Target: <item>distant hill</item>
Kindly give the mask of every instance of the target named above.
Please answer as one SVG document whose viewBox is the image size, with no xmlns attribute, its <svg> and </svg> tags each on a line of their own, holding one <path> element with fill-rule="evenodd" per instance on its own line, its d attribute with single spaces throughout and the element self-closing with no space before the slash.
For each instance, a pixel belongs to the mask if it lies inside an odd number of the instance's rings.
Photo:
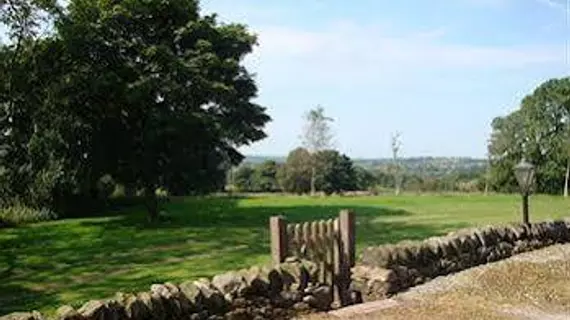
<svg viewBox="0 0 570 320">
<path fill-rule="evenodd" d="M 413 157 L 411 158 L 405 158 L 400 160 L 407 173 L 412 174 L 420 174 L 423 176 L 441 176 L 456 173 L 465 173 L 480 172 L 484 171 L 487 165 L 487 160 L 464 157 Z M 366 168 L 371 168 L 385 170 L 392 164 L 392 159 L 372 159 L 370 160 L 355 160 L 355 164 L 360 165 Z"/>
<path fill-rule="evenodd" d="M 439 176 L 454 173 L 460 173 L 478 171 L 483 171 L 486 166 L 486 160 L 466 157 L 412 157 L 399 160 L 407 173 L 412 174 L 416 173 L 426 176 Z M 388 158 L 370 159 L 357 159 L 353 159 L 355 164 L 363 167 L 369 169 L 387 170 L 388 166 L 392 163 L 392 159 Z M 272 160 L 282 164 L 287 158 L 283 156 L 246 156 L 244 163 L 251 164 L 258 164 L 268 160 Z"/>
</svg>

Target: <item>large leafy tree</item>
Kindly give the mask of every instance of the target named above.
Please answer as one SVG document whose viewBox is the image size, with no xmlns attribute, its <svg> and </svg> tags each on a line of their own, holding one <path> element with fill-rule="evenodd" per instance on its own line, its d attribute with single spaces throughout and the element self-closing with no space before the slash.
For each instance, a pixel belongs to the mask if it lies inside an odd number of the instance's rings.
<svg viewBox="0 0 570 320">
<path fill-rule="evenodd" d="M 279 190 L 279 186 L 277 180 L 277 173 L 279 166 L 275 161 L 271 160 L 267 160 L 260 164 L 255 167 L 254 172 L 253 178 L 255 183 L 255 190 L 265 192 L 270 192 Z"/>
<path fill-rule="evenodd" d="M 326 194 L 331 194 L 336 192 L 349 191 L 357 190 L 357 181 L 356 172 L 354 168 L 352 160 L 348 156 L 341 154 L 335 150 L 323 150 L 315 155 L 317 167 L 316 186 L 317 190 L 322 191 Z"/>
<path fill-rule="evenodd" d="M 39 204 L 52 203 L 51 191 L 59 178 L 58 165 L 55 160 L 37 152 L 43 147 L 38 140 L 40 128 L 33 121 L 44 103 L 46 89 L 52 84 L 46 80 L 45 75 L 53 73 L 58 69 L 54 59 L 57 53 L 47 51 L 48 43 L 42 36 L 42 30 L 61 13 L 61 9 L 54 0 L 12 0 L 0 2 L 0 24 L 7 32 L 0 46 L 0 192 L 0 205 L 6 205 L 25 200 L 32 205 Z M 55 138 L 48 133 L 45 139 Z"/>
<path fill-rule="evenodd" d="M 337 192 L 357 190 L 357 175 L 351 159 L 335 150 L 323 150 L 313 155 L 307 150 L 303 148 L 298 148 L 290 152 L 285 163 L 278 169 L 277 176 L 280 185 L 283 191 L 301 194 L 311 192 L 312 194 L 311 184 L 313 168 L 316 168 L 315 185 L 315 191 L 322 191 L 326 194 Z"/>
<path fill-rule="evenodd" d="M 37 100 L 26 100 L 34 111 L 17 121 L 29 121 L 32 134 L 13 134 L 14 140 L 20 139 L 26 147 L 24 154 L 43 155 L 22 162 L 38 170 L 48 168 L 53 172 L 65 172 L 66 179 L 58 189 L 56 184 L 52 193 L 65 200 L 74 195 L 94 196 L 99 179 L 109 174 L 118 182 L 144 191 L 148 198 L 147 203 L 151 219 L 157 216 L 156 189 L 161 186 L 176 194 L 206 192 L 223 187 L 226 167 L 240 162 L 242 157 L 236 148 L 266 137 L 262 127 L 269 119 L 263 107 L 252 102 L 257 90 L 253 77 L 242 65 L 243 59 L 252 49 L 257 40 L 243 25 L 218 23 L 215 16 L 200 16 L 198 1 L 186 0 L 113 1 L 109 0 L 71 0 L 65 13 L 55 20 L 55 34 L 41 41 L 43 51 L 27 60 L 50 65 L 49 74 L 37 74 L 38 82 L 50 84 L 42 86 Z"/>
<path fill-rule="evenodd" d="M 243 165 L 238 167 L 233 174 L 233 182 L 236 188 L 240 191 L 254 191 L 255 186 L 254 185 L 254 176 L 255 170 L 249 165 Z"/>
<path fill-rule="evenodd" d="M 361 166 L 356 166 L 354 167 L 355 175 L 356 186 L 358 190 L 363 191 L 367 190 L 375 186 L 378 182 L 378 180 L 374 173 L 367 169 Z"/>
<path fill-rule="evenodd" d="M 570 78 L 550 80 L 542 84 L 531 94 L 524 98 L 519 109 L 504 117 L 499 117 L 493 120 L 491 137 L 489 148 L 491 167 L 491 182 L 493 187 L 500 191 L 515 191 L 517 187 L 516 180 L 513 173 L 513 166 L 523 157 L 532 162 L 536 166 L 537 188 L 538 192 L 557 193 L 562 191 L 567 183 L 565 179 L 569 159 L 568 130 L 568 116 L 570 112 L 570 106 L 568 102 L 570 98 Z"/>
<path fill-rule="evenodd" d="M 279 166 L 274 160 L 267 160 L 257 165 L 244 164 L 238 167 L 233 173 L 233 182 L 239 191 L 262 192 L 271 192 L 280 190 L 276 177 Z"/>
<path fill-rule="evenodd" d="M 312 156 L 305 148 L 297 148 L 290 152 L 284 165 L 280 167 L 277 173 L 277 178 L 282 191 L 301 194 L 311 191 L 311 179 L 313 165 Z"/>
<path fill-rule="evenodd" d="M 208 191 L 217 186 L 207 185 L 212 173 L 224 177 L 220 164 L 225 160 L 238 164 L 242 157 L 234 148 L 265 137 L 262 127 L 269 119 L 262 107 L 251 102 L 257 91 L 253 78 L 241 64 L 243 57 L 251 51 L 256 40 L 242 25 L 220 25 L 213 16 L 200 17 L 197 1 L 140 1 L 134 0 L 117 2 L 77 0 L 71 4 L 69 18 L 61 27 L 62 31 L 75 46 L 84 49 L 74 53 L 73 62 L 82 61 L 87 73 L 81 72 L 79 82 L 83 76 L 99 78 L 101 87 L 83 100 L 90 102 L 103 128 L 95 136 L 93 157 L 99 159 L 113 154 L 116 161 L 109 170 L 121 181 L 135 183 L 144 189 L 149 197 L 149 213 L 155 214 L 154 190 L 159 186 Z M 107 144 L 114 137 L 112 146 Z"/>
</svg>

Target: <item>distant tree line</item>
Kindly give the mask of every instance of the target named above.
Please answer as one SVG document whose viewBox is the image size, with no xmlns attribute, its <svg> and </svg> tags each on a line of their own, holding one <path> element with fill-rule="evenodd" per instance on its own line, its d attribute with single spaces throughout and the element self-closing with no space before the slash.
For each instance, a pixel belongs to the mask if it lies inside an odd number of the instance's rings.
<svg viewBox="0 0 570 320">
<path fill-rule="evenodd" d="M 270 160 L 257 165 L 240 165 L 231 176 L 233 186 L 239 191 L 252 192 L 274 192 L 278 191 L 301 194 L 317 191 L 329 194 L 357 190 L 363 186 L 359 185 L 359 169 L 354 167 L 352 160 L 347 156 L 334 150 L 324 150 L 311 154 L 306 148 L 298 148 L 290 152 L 285 163 L 279 164 Z M 312 190 L 312 179 L 314 179 L 314 190 Z M 313 165 L 315 174 L 313 178 Z"/>
<path fill-rule="evenodd" d="M 298 148 L 290 152 L 284 163 L 269 160 L 256 164 L 246 163 L 234 168 L 229 176 L 230 187 L 239 192 L 284 192 L 298 194 L 311 194 L 311 186 L 312 164 L 316 164 L 315 191 L 327 194 L 340 193 L 351 191 L 368 191 L 372 193 L 393 192 L 395 184 L 395 178 L 390 168 L 367 168 L 354 164 L 351 158 L 334 150 L 323 150 L 313 155 L 304 148 Z M 475 168 L 477 169 L 459 171 L 437 176 L 423 175 L 419 173 L 401 173 L 401 191 L 414 192 L 480 192 L 484 190 L 485 182 L 485 168 Z"/>
</svg>

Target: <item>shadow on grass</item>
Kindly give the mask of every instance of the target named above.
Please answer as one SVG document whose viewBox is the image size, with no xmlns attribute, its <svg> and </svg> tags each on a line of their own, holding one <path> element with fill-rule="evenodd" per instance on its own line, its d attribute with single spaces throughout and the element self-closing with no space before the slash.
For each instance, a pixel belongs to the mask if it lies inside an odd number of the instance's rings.
<svg viewBox="0 0 570 320">
<path fill-rule="evenodd" d="M 270 250 L 268 223 L 270 216 L 283 215 L 293 222 L 333 218 L 343 209 L 354 209 L 357 219 L 357 243 L 359 248 L 408 239 L 421 239 L 440 234 L 446 229 L 464 227 L 458 224 L 436 225 L 414 224 L 411 212 L 387 209 L 379 206 L 343 205 L 323 203 L 321 205 L 288 203 L 282 205 L 258 203 L 243 205 L 241 198 L 175 199 L 164 206 L 168 213 L 166 220 L 152 225 L 147 222 L 144 210 L 137 207 L 103 217 L 62 221 L 32 225 L 19 228 L 0 231 L 0 315 L 16 311 L 38 309 L 51 312 L 64 303 L 80 304 L 89 299 L 98 299 L 111 296 L 118 291 L 124 292 L 146 290 L 151 284 L 168 281 L 179 282 L 200 277 L 208 277 L 221 272 L 267 262 Z M 411 218 L 405 222 L 383 220 L 391 217 Z"/>
</svg>

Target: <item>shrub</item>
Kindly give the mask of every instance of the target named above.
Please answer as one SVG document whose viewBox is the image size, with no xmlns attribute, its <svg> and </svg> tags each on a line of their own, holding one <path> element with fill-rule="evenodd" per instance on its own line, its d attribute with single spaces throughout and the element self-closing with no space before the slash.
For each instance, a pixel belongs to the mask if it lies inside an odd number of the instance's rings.
<svg viewBox="0 0 570 320">
<path fill-rule="evenodd" d="M 37 222 L 57 219 L 57 214 L 49 209 L 36 209 L 22 205 L 15 205 L 7 207 L 0 208 L 0 228 L 5 227 Z"/>
</svg>

